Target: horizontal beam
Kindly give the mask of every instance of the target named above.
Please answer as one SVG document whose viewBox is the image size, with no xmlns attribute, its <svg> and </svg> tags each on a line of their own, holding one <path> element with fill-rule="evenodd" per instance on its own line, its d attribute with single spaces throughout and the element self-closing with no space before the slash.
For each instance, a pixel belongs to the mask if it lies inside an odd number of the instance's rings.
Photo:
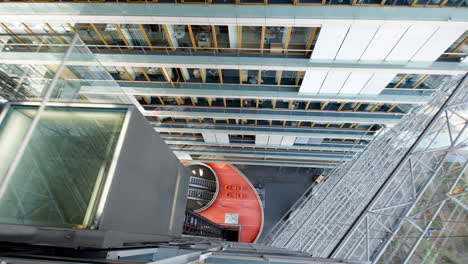
<svg viewBox="0 0 468 264">
<path fill-rule="evenodd" d="M 271 166 L 299 167 L 322 168 L 335 168 L 338 163 L 311 162 L 307 161 L 303 161 L 299 162 L 295 161 L 272 160 L 252 159 L 242 159 L 228 158 L 228 157 L 220 159 L 212 158 L 214 159 L 208 158 L 203 157 L 201 158 L 194 158 L 189 160 L 181 159 L 181 161 L 186 161 L 191 162 L 195 161 L 199 162 L 218 163 L 224 163 L 248 165 Z"/>
<path fill-rule="evenodd" d="M 193 107 L 171 106 L 165 106 L 151 107 L 145 106 L 143 114 L 146 116 L 171 117 L 192 118 L 238 119 L 259 120 L 288 121 L 314 122 L 327 123 L 349 123 L 372 124 L 386 124 L 390 125 L 398 123 L 405 115 L 397 113 L 340 112 L 330 111 L 309 111 L 301 110 L 259 109 L 208 107 Z"/>
<path fill-rule="evenodd" d="M 348 151 L 358 152 L 364 149 L 365 145 L 357 146 L 353 147 L 355 144 L 349 144 L 329 143 L 309 145 L 295 145 L 291 146 L 283 145 L 263 145 L 253 144 L 231 143 L 227 144 L 213 143 L 209 143 L 201 141 L 179 140 L 167 140 L 164 136 L 163 138 L 166 144 L 171 145 L 197 146 L 202 146 L 225 147 L 240 147 L 260 149 L 262 148 L 269 149 L 276 149 L 299 150 L 306 150 L 329 151 Z"/>
<path fill-rule="evenodd" d="M 374 62 L 342 62 L 338 61 L 326 62 L 321 62 L 313 61 L 307 58 L 276 58 L 251 56 L 247 57 L 223 56 L 204 56 L 189 54 L 180 55 L 172 54 L 163 56 L 147 54 L 122 54 L 116 51 L 117 56 L 114 54 L 103 54 L 95 53 L 96 57 L 103 66 L 120 66 L 143 67 L 168 67 L 170 68 L 175 66 L 185 68 L 207 68 L 230 69 L 257 70 L 303 71 L 312 70 L 358 71 L 367 72 L 378 72 L 420 74 L 436 74 L 453 75 L 465 73 L 468 69 L 468 63 L 448 62 L 410 62 L 406 63 Z"/>
<path fill-rule="evenodd" d="M 185 148 L 171 147 L 171 150 L 188 154 L 207 155 L 219 155 L 225 157 L 233 156 L 237 157 L 256 158 L 268 158 L 272 159 L 295 160 L 306 160 L 329 161 L 340 161 L 346 159 L 350 159 L 352 156 L 345 156 L 345 154 L 332 153 L 310 152 L 299 152 L 275 150 L 261 150 L 239 149 L 217 148 L 195 147 Z"/>
<path fill-rule="evenodd" d="M 244 126 L 215 125 L 205 124 L 196 124 L 152 123 L 152 124 L 156 131 L 161 132 L 195 133 L 219 133 L 241 135 L 267 135 L 292 136 L 318 138 L 323 138 L 356 139 L 369 140 L 373 139 L 373 134 L 362 131 L 358 131 L 330 129 L 299 128 L 279 127 L 271 126 L 273 127 L 260 127 L 244 125 Z"/>
<path fill-rule="evenodd" d="M 226 25 L 307 26 L 320 25 L 326 23 L 335 23 L 349 20 L 354 23 L 408 23 L 415 21 L 422 23 L 442 25 L 451 24 L 467 25 L 468 19 L 466 15 L 466 9 L 438 8 L 390 7 L 334 6 L 298 6 L 293 5 L 188 5 L 166 4 L 162 5 L 101 3 L 12 3 L 1 3 L 0 8 L 0 15 L 4 21 L 37 22 L 100 23 L 126 24 L 130 23 L 151 24 L 176 24 L 209 25 L 213 24 Z"/>
<path fill-rule="evenodd" d="M 72 54 L 65 65 L 90 66 L 149 67 L 158 67 L 205 68 L 259 70 L 297 71 L 318 70 L 325 70 L 363 72 L 375 72 L 419 74 L 434 74 L 451 75 L 462 74 L 468 71 L 468 63 L 448 62 L 410 62 L 402 64 L 385 62 L 342 62 L 338 61 L 326 62 L 318 62 L 302 58 L 280 58 L 258 57 L 208 56 L 193 55 L 189 54 L 183 55 L 179 55 L 175 54 L 167 55 L 147 53 L 143 54 L 134 54 L 115 52 L 115 54 Z M 62 53 L 22 51 L 20 52 L 11 51 L 0 53 L 0 63 L 11 64 L 52 65 L 61 64 L 63 57 Z"/>
<path fill-rule="evenodd" d="M 193 85 L 193 88 L 182 88 L 189 85 L 181 85 L 176 90 L 169 84 L 159 84 L 151 85 L 143 84 L 120 84 L 127 94 L 133 95 L 156 96 L 180 96 L 203 97 L 234 98 L 271 100 L 277 99 L 286 100 L 301 100 L 305 101 L 309 100 L 323 102 L 327 102 L 331 101 L 338 102 L 346 102 L 351 103 L 355 102 L 368 103 L 408 104 L 413 104 L 420 105 L 425 104 L 431 100 L 430 92 L 423 92 L 420 90 L 409 90 L 401 91 L 394 89 L 387 89 L 378 95 L 361 95 L 357 96 L 341 94 L 332 95 L 330 94 L 300 94 L 292 89 L 283 88 L 279 89 L 274 86 L 243 86 L 221 85 Z M 81 88 L 91 91 L 88 93 L 94 93 L 95 90 L 99 90 L 99 87 L 94 86 L 89 88 L 83 87 Z M 153 86 L 168 86 L 165 88 L 159 88 Z M 427 95 L 420 95 L 422 93 Z"/>
</svg>

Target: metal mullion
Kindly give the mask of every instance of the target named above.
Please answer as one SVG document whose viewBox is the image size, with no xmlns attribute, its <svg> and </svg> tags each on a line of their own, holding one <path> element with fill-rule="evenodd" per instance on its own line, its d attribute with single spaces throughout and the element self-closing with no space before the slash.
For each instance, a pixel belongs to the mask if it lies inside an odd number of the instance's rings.
<svg viewBox="0 0 468 264">
<path fill-rule="evenodd" d="M 148 82 L 151 82 L 151 80 L 147 73 L 146 72 L 144 68 L 145 67 L 139 67 L 140 70 L 143 74 L 145 78 Z"/>
<path fill-rule="evenodd" d="M 368 262 L 370 258 L 369 237 L 369 222 L 368 218 L 370 218 L 366 215 L 365 219 L 366 225 L 366 255 L 367 256 L 366 258 Z M 353 0 L 353 5 L 354 5 L 356 0 Z"/>
<path fill-rule="evenodd" d="M 69 28 L 72 32 L 77 33 L 76 29 L 70 24 L 72 23 L 67 23 L 68 28 Z"/>
<path fill-rule="evenodd" d="M 449 0 L 444 0 L 440 3 L 439 7 L 444 7 L 448 1 Z"/>
<path fill-rule="evenodd" d="M 169 82 L 173 88 L 176 88 L 176 86 L 171 79 L 169 73 L 168 73 L 166 68 L 162 67 L 160 67 L 160 71 L 161 71 L 163 75 L 166 80 L 166 82 Z"/>
<path fill-rule="evenodd" d="M 237 34 L 238 46 L 239 52 L 241 51 L 242 47 L 242 26 L 237 26 Z M 240 0 L 235 0 L 238 1 Z"/>
<path fill-rule="evenodd" d="M 138 26 L 144 38 L 147 43 L 147 44 L 150 48 L 151 51 L 153 51 L 153 46 L 144 28 L 142 24 L 138 24 Z"/>
<path fill-rule="evenodd" d="M 310 53 L 312 52 L 307 50 L 310 50 L 312 47 L 312 45 L 315 38 L 316 32 L 317 34 L 318 29 L 317 27 L 313 27 L 311 33 L 309 37 L 309 39 L 306 45 L 306 53 Z"/>
<path fill-rule="evenodd" d="M 187 25 L 187 30 L 188 28 L 189 35 L 192 45 L 193 51 L 197 52 L 197 47 L 195 39 L 193 33 L 191 25 Z"/>
<path fill-rule="evenodd" d="M 447 125 L 449 137 L 451 144 L 454 144 L 452 133 L 450 126 L 450 123 L 447 110 L 443 111 L 445 112 L 446 125 Z"/>
<path fill-rule="evenodd" d="M 175 96 L 174 98 L 178 106 L 179 106 L 183 105 L 183 101 L 182 100 L 179 96 Z"/>
<path fill-rule="evenodd" d="M 217 38 L 216 29 L 215 25 L 211 25 L 212 36 L 213 38 L 213 42 L 216 54 L 218 51 L 218 45 Z M 212 1 L 210 0 L 209 0 L 210 2 Z"/>
<path fill-rule="evenodd" d="M 390 206 L 387 206 L 375 209 L 370 210 L 369 213 L 375 213 L 389 209 L 391 209 L 408 206 L 409 205 L 413 203 L 413 201 L 408 202 L 404 203 L 403 203 Z M 401 185 L 402 187 L 405 180 L 406 180 L 409 175 L 404 178 L 406 179 L 401 182 L 403 183 L 398 184 L 396 190 L 399 190 Z M 383 214 L 378 214 L 379 216 Z"/>
<path fill-rule="evenodd" d="M 398 88 L 401 84 L 409 75 L 410 74 L 406 74 L 404 75 L 403 75 L 401 79 L 395 84 L 393 88 Z"/>
<path fill-rule="evenodd" d="M 162 24 L 161 27 L 162 27 L 167 41 L 171 49 L 171 51 L 175 51 L 174 44 L 172 41 L 172 40 L 169 33 L 166 25 L 164 24 Z"/>
<path fill-rule="evenodd" d="M 325 107 L 327 106 L 329 102 L 324 102 L 320 109 L 320 111 L 324 111 Z"/>
<path fill-rule="evenodd" d="M 282 76 L 283 72 L 282 70 L 278 70 L 277 72 L 278 76 L 277 85 L 281 85 Z"/>
<path fill-rule="evenodd" d="M 262 26 L 261 33 L 260 48 L 260 53 L 263 53 L 264 51 L 264 42 L 265 36 L 266 26 Z"/>
<path fill-rule="evenodd" d="M 399 105 L 397 104 L 392 105 L 386 112 L 389 113 L 396 107 Z"/>
<path fill-rule="evenodd" d="M 206 83 L 206 77 L 204 71 L 204 69 L 203 68 L 199 68 L 200 75 L 202 82 L 202 83 Z"/>
<path fill-rule="evenodd" d="M 375 110 L 381 106 L 382 105 L 378 103 L 376 104 L 375 105 L 370 111 L 370 112 L 374 112 Z"/>
<path fill-rule="evenodd" d="M 25 23 L 22 23 L 22 25 L 26 30 L 29 34 L 30 34 L 35 38 L 43 45 L 45 44 L 42 40 L 42 39 L 37 36 Z"/>
<path fill-rule="evenodd" d="M 13 31 L 8 28 L 4 23 L 0 23 L 0 26 L 6 31 L 14 38 L 20 43 L 23 44 L 27 44 L 17 36 L 16 35 Z"/>
<path fill-rule="evenodd" d="M 296 77 L 295 84 L 297 86 L 299 86 L 299 83 L 302 77 L 304 72 L 300 71 L 301 72 L 298 72 Z"/>
<path fill-rule="evenodd" d="M 132 48 L 122 32 L 118 24 L 113 24 L 115 29 L 117 30 L 117 32 L 122 40 L 129 49 L 133 49 Z"/>
<path fill-rule="evenodd" d="M 358 102 L 360 103 L 356 103 L 358 104 L 353 108 L 352 112 L 356 112 L 362 104 L 363 103 Z"/>
<path fill-rule="evenodd" d="M 161 96 L 157 96 L 160 101 L 161 105 L 165 105 L 165 103 Z"/>
<path fill-rule="evenodd" d="M 243 75 L 243 70 L 241 69 L 239 69 L 239 84 L 243 85 L 241 84 L 243 84 L 243 79 L 242 81 Z"/>
<path fill-rule="evenodd" d="M 292 29 L 292 27 L 288 27 L 287 29 L 286 38 L 284 46 L 284 53 L 287 54 L 288 54 L 288 50 L 291 37 Z"/>
<path fill-rule="evenodd" d="M 58 35 L 58 34 L 55 29 L 54 29 L 47 23 L 43 24 L 53 33 Z M 66 43 L 60 36 L 56 36 L 56 37 L 59 41 L 60 42 L 63 44 L 67 44 Z"/>
<path fill-rule="evenodd" d="M 468 35 L 464 40 L 459 43 L 451 52 L 451 53 L 455 53 L 460 48 L 468 42 Z"/>
<path fill-rule="evenodd" d="M 225 82 L 223 80 L 222 69 L 219 68 L 217 69 L 220 81 L 220 84 L 223 84 Z"/>
<path fill-rule="evenodd" d="M 427 74 L 422 78 L 421 79 L 421 80 L 416 83 L 412 88 L 416 88 L 424 82 L 430 75 L 431 74 Z M 414 0 L 416 1 L 418 0 Z"/>
<path fill-rule="evenodd" d="M 145 104 L 147 105 L 150 105 L 150 103 L 146 97 L 147 96 L 140 96 L 140 97 L 144 102 L 145 100 Z"/>
<path fill-rule="evenodd" d="M 95 25 L 96 24 L 91 23 L 90 25 L 98 36 L 103 43 L 107 48 L 109 48 L 109 44 L 108 43 L 105 39 L 101 33 Z"/>
<path fill-rule="evenodd" d="M 348 104 L 346 102 L 342 102 L 337 111 L 341 111 L 346 104 Z"/>
<path fill-rule="evenodd" d="M 130 80 L 134 80 L 132 76 L 130 74 L 126 68 L 127 67 L 122 66 L 122 70 L 123 69 L 125 73 L 128 77 Z"/>
</svg>

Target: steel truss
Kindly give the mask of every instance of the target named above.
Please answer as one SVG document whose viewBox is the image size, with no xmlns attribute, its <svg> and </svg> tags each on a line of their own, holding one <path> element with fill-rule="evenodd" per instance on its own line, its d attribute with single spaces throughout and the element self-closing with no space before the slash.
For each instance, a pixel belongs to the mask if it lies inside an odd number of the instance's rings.
<svg viewBox="0 0 468 264">
<path fill-rule="evenodd" d="M 394 128 L 386 128 L 367 146 L 366 150 L 349 162 L 344 163 L 329 174 L 327 181 L 316 187 L 311 187 L 265 238 L 262 242 L 276 246 L 290 248 L 308 252 L 317 257 L 330 257 L 361 260 L 376 260 L 380 255 L 374 253 L 384 244 L 395 229 L 399 217 L 419 199 L 433 175 L 441 170 L 443 162 L 448 157 L 447 152 L 461 148 L 465 139 L 462 135 L 465 130 L 449 126 L 452 131 L 450 138 L 451 142 L 447 147 L 440 143 L 436 149 L 432 143 L 441 141 L 441 137 L 436 141 L 427 136 L 435 136 L 428 132 L 441 127 L 440 122 L 445 122 L 454 116 L 460 115 L 456 109 L 463 108 L 465 103 L 459 93 L 466 94 L 466 77 L 461 85 L 457 85 L 462 77 L 452 79 L 447 79 L 441 83 L 439 90 L 429 104 L 414 110 L 410 115 Z M 384 216 L 393 212 L 397 216 L 388 217 Z M 447 113 L 448 117 L 440 118 L 441 113 Z M 400 173 L 405 176 L 394 179 Z M 369 203 L 376 206 L 370 207 Z M 384 192 L 388 195 L 380 194 Z"/>
<path fill-rule="evenodd" d="M 420 262 L 412 258 L 422 240 L 427 237 L 436 219 L 445 207 L 464 211 L 468 209 L 460 197 L 463 193 L 454 192 L 459 184 L 466 181 L 468 162 L 467 154 L 468 146 L 468 113 L 468 77 L 465 77 L 456 89 L 409 151 L 394 170 L 384 185 L 331 256 L 336 258 L 357 259 L 375 262 L 380 259 L 385 262 L 409 263 L 410 258 L 412 263 Z M 436 220 L 441 223 L 446 220 Z M 446 203 L 455 203 L 450 206 Z"/>
</svg>

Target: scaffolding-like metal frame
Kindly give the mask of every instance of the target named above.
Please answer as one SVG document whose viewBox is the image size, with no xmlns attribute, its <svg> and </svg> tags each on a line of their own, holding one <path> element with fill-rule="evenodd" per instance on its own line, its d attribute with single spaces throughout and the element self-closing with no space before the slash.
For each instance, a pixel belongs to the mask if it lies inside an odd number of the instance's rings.
<svg viewBox="0 0 468 264">
<path fill-rule="evenodd" d="M 468 160 L 460 151 L 468 147 L 467 136 L 468 120 L 466 114 L 468 103 L 468 74 L 463 79 L 452 94 L 394 170 L 391 175 L 376 196 L 370 203 L 332 255 L 332 257 L 365 260 L 375 262 L 385 255 L 385 259 L 393 257 L 392 250 L 386 251 L 391 242 L 395 241 L 400 255 L 405 255 L 404 259 L 398 259 L 403 263 L 408 263 L 421 241 L 427 234 L 429 229 L 444 206 L 449 202 L 453 202 L 466 211 L 468 207 L 452 193 L 457 185 L 465 174 L 468 166 Z M 394 240 L 405 222 L 412 226 L 412 230 L 419 233 L 413 244 L 405 249 L 399 246 L 398 241 L 405 239 L 404 236 Z M 430 215 L 429 219 L 425 219 L 422 226 L 414 221 L 414 216 L 423 213 Z M 431 197 L 429 205 L 426 201 L 420 202 L 423 195 Z M 443 188 L 444 179 L 451 181 L 448 188 Z M 406 231 L 405 236 L 412 232 Z M 442 198 L 438 197 L 443 192 Z M 433 188 L 429 188 L 432 184 Z"/>
<path fill-rule="evenodd" d="M 263 241 L 268 244 L 305 251 L 317 257 L 332 257 L 348 259 L 374 261 L 379 258 L 392 237 L 387 235 L 395 231 L 395 219 L 400 220 L 401 213 L 405 212 L 420 198 L 432 175 L 437 173 L 449 150 L 456 150 L 460 148 L 458 141 L 465 128 L 455 136 L 450 136 L 451 145 L 436 149 L 424 149 L 419 143 L 435 129 L 433 123 L 440 124 L 440 115 L 447 112 L 443 120 L 449 120 L 450 116 L 456 114 L 457 107 L 461 109 L 466 102 L 466 77 L 460 82 L 461 77 L 442 81 L 437 94 L 429 104 L 414 111 L 403 121 L 392 129 L 387 127 L 360 155 L 331 172 L 327 181 L 319 186 L 310 188 Z M 390 209 L 396 213 L 390 216 L 393 220 L 375 220 L 376 216 L 383 218 Z M 402 191 L 405 187 L 413 191 L 408 193 Z M 380 199 L 392 202 L 382 204 Z M 398 173 L 403 173 L 404 177 L 397 177 Z M 405 170 L 401 169 L 403 165 L 408 166 Z"/>
</svg>

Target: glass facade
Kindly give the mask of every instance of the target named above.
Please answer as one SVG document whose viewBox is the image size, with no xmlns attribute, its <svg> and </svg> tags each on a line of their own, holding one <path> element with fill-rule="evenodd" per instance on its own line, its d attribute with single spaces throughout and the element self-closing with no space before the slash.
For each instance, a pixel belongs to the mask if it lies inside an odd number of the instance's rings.
<svg viewBox="0 0 468 264">
<path fill-rule="evenodd" d="M 42 113 L 41 118 L 34 131 L 24 154 L 0 198 L 0 223 L 61 227 L 70 227 L 84 224 L 86 213 L 93 209 L 94 201 L 98 197 L 107 174 L 121 130 L 126 113 L 126 109 L 65 108 L 58 107 L 50 107 Z M 4 178 L 9 165 L 16 154 L 16 150 L 20 144 L 37 111 L 37 107 L 27 106 L 11 106 L 1 124 L 0 131 L 0 178 Z"/>
<path fill-rule="evenodd" d="M 159 4 L 219 4 L 224 5 L 228 4 L 249 5 L 335 5 L 358 6 L 382 6 L 415 7 L 467 7 L 468 5 L 465 0 L 453 0 L 449 1 L 435 0 L 362 0 L 358 1 L 348 0 L 159 0 L 155 2 L 151 0 L 107 0 L 104 2 L 115 3 L 136 3 Z M 74 2 L 81 3 L 84 1 L 78 0 L 67 1 L 61 0 L 52 0 L 49 2 Z M 21 0 L 15 2 L 44 2 L 41 0 L 35 0 L 29 1 Z M 87 3 L 102 3 L 101 1 L 95 0 L 91 0 Z M 1 0 L 0 2 L 9 2 L 6 0 Z"/>
</svg>

